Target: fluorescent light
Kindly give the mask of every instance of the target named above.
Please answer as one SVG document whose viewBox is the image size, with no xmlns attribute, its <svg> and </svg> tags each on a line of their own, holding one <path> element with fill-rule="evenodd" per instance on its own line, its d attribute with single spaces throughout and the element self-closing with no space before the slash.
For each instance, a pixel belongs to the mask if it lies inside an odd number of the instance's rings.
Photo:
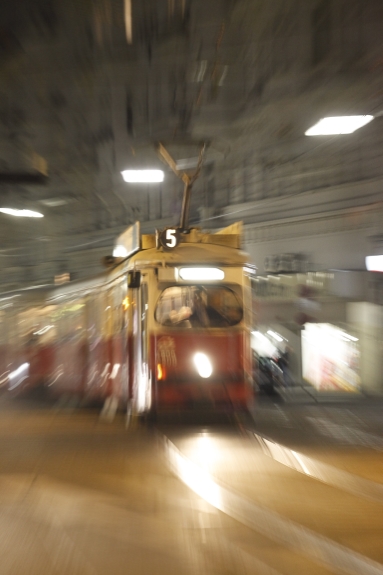
<svg viewBox="0 0 383 575">
<path fill-rule="evenodd" d="M 367 256 L 365 259 L 366 267 L 368 271 L 370 271 L 383 272 L 383 255 L 378 255 L 374 256 Z"/>
<path fill-rule="evenodd" d="M 218 268 L 180 268 L 179 273 L 179 277 L 184 280 L 200 281 L 213 280 L 220 280 L 224 279 L 224 271 Z"/>
<path fill-rule="evenodd" d="M 8 208 L 0 208 L 0 212 L 10 215 L 20 217 L 33 217 L 38 218 L 45 217 L 41 213 L 29 210 L 21 209 L 23 210 Z"/>
<path fill-rule="evenodd" d="M 268 330 L 267 333 L 277 341 L 280 342 L 284 341 L 283 340 L 283 338 L 278 334 L 271 330 Z"/>
<path fill-rule="evenodd" d="M 370 122 L 374 117 L 370 115 L 364 115 L 362 116 L 343 116 L 322 118 L 319 122 L 310 128 L 305 132 L 305 136 L 327 135 L 346 134 L 350 134 Z"/>
<path fill-rule="evenodd" d="M 205 354 L 201 353 L 196 353 L 193 358 L 194 363 L 199 374 L 201 378 L 209 378 L 213 372 L 211 363 L 209 359 Z"/>
<path fill-rule="evenodd" d="M 164 179 L 164 172 L 160 170 L 125 170 L 121 172 L 121 173 L 125 182 L 132 183 L 149 183 L 162 182 Z"/>
</svg>

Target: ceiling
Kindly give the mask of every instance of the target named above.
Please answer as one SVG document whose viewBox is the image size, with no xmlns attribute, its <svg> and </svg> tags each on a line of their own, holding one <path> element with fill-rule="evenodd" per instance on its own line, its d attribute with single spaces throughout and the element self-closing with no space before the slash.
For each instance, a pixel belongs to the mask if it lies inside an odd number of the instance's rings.
<svg viewBox="0 0 383 575">
<path fill-rule="evenodd" d="M 76 278 L 97 271 L 100 253 L 109 252 L 115 236 L 130 223 L 140 219 L 144 231 L 178 222 L 183 185 L 157 155 L 156 146 L 162 141 L 176 161 L 198 157 L 202 141 L 207 145 L 204 165 L 193 190 L 190 219 L 193 224 L 213 229 L 241 218 L 250 224 L 262 216 L 257 204 L 283 196 L 296 196 L 313 190 L 382 177 L 382 133 L 380 114 L 383 109 L 383 51 L 381 29 L 383 10 L 380 0 L 213 0 L 65 0 L 22 0 L 0 6 L 0 207 L 28 208 L 44 213 L 44 219 L 15 218 L 0 213 L 0 284 L 5 288 L 51 281 L 55 275 L 69 271 Z M 374 122 L 349 137 L 305 138 L 304 131 L 323 116 L 354 113 L 378 115 Z M 156 166 L 166 171 L 164 184 L 128 185 L 121 179 L 121 169 Z M 265 218 L 283 217 L 283 211 L 273 212 L 273 202 Z"/>
</svg>

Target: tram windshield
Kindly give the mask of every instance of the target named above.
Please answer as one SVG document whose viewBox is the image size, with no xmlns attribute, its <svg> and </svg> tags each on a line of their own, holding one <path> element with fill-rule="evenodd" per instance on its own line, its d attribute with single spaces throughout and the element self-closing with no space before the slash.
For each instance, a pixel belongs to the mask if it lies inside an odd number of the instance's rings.
<svg viewBox="0 0 383 575">
<path fill-rule="evenodd" d="M 155 313 L 155 318 L 161 325 L 182 328 L 193 328 L 226 327 L 238 324 L 243 316 L 243 309 L 239 298 L 233 290 L 223 286 L 210 286 L 193 285 L 189 286 L 175 286 L 167 288 L 163 291 L 158 301 Z"/>
</svg>

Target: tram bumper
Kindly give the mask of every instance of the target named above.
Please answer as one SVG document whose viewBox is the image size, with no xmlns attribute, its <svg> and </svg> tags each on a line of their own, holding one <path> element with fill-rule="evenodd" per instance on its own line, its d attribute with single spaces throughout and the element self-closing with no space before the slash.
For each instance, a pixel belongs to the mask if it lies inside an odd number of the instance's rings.
<svg viewBox="0 0 383 575">
<path fill-rule="evenodd" d="M 156 399 L 157 408 L 182 408 L 201 407 L 226 410 L 231 409 L 241 409 L 246 407 L 252 395 L 251 389 L 243 379 L 231 381 L 196 381 L 191 380 L 185 381 L 175 381 L 157 382 Z"/>
</svg>

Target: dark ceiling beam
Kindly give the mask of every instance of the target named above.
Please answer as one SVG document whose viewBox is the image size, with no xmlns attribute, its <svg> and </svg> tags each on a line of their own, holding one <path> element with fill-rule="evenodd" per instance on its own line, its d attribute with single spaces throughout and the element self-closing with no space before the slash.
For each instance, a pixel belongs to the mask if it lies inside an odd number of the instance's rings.
<svg viewBox="0 0 383 575">
<path fill-rule="evenodd" d="M 38 185 L 45 184 L 48 182 L 49 177 L 45 174 L 37 172 L 38 173 L 30 172 L 0 172 L 0 183 L 34 184 Z"/>
</svg>

